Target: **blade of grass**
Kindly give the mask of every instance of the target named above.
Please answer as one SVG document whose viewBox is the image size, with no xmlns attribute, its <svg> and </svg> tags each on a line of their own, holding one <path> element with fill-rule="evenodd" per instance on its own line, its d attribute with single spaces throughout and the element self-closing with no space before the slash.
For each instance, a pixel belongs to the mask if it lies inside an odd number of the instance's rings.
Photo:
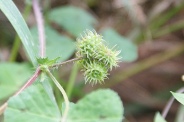
<svg viewBox="0 0 184 122">
<path fill-rule="evenodd" d="M 35 66 L 36 64 L 36 58 L 33 48 L 33 46 L 35 46 L 33 42 L 33 39 L 29 29 L 28 28 L 28 27 L 21 14 L 16 6 L 13 2 L 12 0 L 0 0 L 0 8 L 2 11 L 6 16 L 11 23 L 15 29 L 21 40 L 26 50 L 31 61 Z"/>
<path fill-rule="evenodd" d="M 15 61 L 18 54 L 18 51 L 21 44 L 21 41 L 18 35 L 16 35 L 15 38 L 14 43 L 12 48 L 11 53 L 9 60 L 10 62 L 14 62 Z M 30 14 L 31 10 L 31 6 L 32 7 L 30 4 L 26 4 L 26 6 L 23 13 L 23 16 L 25 20 L 27 19 L 29 14 Z"/>
</svg>

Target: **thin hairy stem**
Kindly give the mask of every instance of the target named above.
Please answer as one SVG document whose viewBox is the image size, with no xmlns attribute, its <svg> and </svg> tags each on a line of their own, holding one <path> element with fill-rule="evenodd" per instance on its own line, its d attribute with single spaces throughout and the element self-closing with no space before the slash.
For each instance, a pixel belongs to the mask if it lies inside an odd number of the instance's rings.
<svg viewBox="0 0 184 122">
<path fill-rule="evenodd" d="M 172 96 L 168 102 L 163 110 L 162 115 L 163 118 L 167 118 L 166 117 L 174 101 L 174 97 Z M 184 91 L 184 87 L 181 88 L 175 92 L 179 93 L 183 93 Z"/>
<path fill-rule="evenodd" d="M 56 64 L 53 65 L 48 68 L 52 68 L 56 67 L 69 63 L 83 59 L 83 57 L 78 57 L 80 58 L 76 58 L 69 60 L 67 60 L 67 61 Z"/>
<path fill-rule="evenodd" d="M 40 48 L 40 54 L 41 58 L 44 58 L 45 56 L 45 37 L 44 26 L 44 22 L 43 18 L 39 4 L 39 0 L 33 0 L 33 7 L 35 15 L 35 16 L 37 23 L 39 36 Z"/>
<path fill-rule="evenodd" d="M 0 105 L 0 115 L 3 114 L 3 113 L 5 110 L 8 104 L 6 101 L 1 107 Z"/>
<path fill-rule="evenodd" d="M 69 108 L 69 101 L 66 93 L 64 89 L 63 88 L 52 74 L 48 68 L 44 68 L 46 69 L 46 72 L 48 75 L 53 81 L 58 88 L 62 94 L 64 98 L 65 104 L 65 109 L 63 115 L 61 119 L 61 122 L 65 122 L 68 114 Z"/>
<path fill-rule="evenodd" d="M 15 96 L 19 95 L 22 91 L 33 83 L 40 74 L 41 72 L 40 68 L 38 67 L 35 72 L 32 76 L 26 83 L 27 84 L 25 84 L 19 89 L 20 90 L 16 92 L 14 96 Z"/>
</svg>

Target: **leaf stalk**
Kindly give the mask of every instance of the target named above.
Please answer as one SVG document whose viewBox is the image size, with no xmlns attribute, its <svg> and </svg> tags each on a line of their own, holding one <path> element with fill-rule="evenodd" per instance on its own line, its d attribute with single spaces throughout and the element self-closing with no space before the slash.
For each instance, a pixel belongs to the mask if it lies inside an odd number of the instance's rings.
<svg viewBox="0 0 184 122">
<path fill-rule="evenodd" d="M 52 74 L 47 66 L 45 67 L 45 71 L 49 77 L 53 80 L 54 83 L 58 88 L 62 94 L 64 98 L 65 104 L 65 109 L 63 113 L 63 115 L 61 119 L 61 122 L 66 122 L 67 114 L 68 116 L 69 106 L 69 101 L 66 93 L 62 86 L 61 86 L 57 80 Z"/>
</svg>

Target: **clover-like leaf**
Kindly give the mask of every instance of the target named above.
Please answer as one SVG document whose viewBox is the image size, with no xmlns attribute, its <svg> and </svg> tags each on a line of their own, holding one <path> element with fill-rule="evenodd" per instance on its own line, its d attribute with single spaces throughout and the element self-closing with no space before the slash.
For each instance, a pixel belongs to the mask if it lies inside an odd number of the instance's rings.
<svg viewBox="0 0 184 122">
<path fill-rule="evenodd" d="M 27 88 L 21 93 L 17 96 L 12 97 L 8 102 L 8 105 L 4 114 L 4 122 L 60 122 L 61 116 L 59 110 L 59 109 L 55 100 L 51 99 L 50 98 L 44 89 L 42 85 L 38 82 L 38 83 L 31 86 Z"/>
<path fill-rule="evenodd" d="M 70 108 L 70 109 L 67 122 L 122 122 L 123 118 L 123 114 L 124 110 L 123 105 L 120 98 L 119 98 L 118 94 L 113 91 L 109 89 L 100 89 L 89 94 L 80 100 Z"/>
</svg>

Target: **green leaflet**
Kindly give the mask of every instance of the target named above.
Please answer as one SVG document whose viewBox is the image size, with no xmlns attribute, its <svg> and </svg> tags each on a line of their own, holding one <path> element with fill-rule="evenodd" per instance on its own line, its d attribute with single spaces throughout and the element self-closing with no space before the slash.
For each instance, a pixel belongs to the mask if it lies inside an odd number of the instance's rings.
<svg viewBox="0 0 184 122">
<path fill-rule="evenodd" d="M 4 122 L 59 122 L 61 117 L 59 110 L 55 101 L 51 100 L 41 84 L 37 83 L 39 84 L 35 84 L 26 89 L 21 93 L 17 96 L 12 97 L 8 102 L 8 106 L 4 114 Z"/>
<path fill-rule="evenodd" d="M 119 98 L 118 94 L 113 91 L 109 89 L 100 89 L 89 94 L 80 100 L 75 104 L 71 104 L 67 122 L 122 122 L 124 110 L 123 105 L 120 98 Z"/>
</svg>

